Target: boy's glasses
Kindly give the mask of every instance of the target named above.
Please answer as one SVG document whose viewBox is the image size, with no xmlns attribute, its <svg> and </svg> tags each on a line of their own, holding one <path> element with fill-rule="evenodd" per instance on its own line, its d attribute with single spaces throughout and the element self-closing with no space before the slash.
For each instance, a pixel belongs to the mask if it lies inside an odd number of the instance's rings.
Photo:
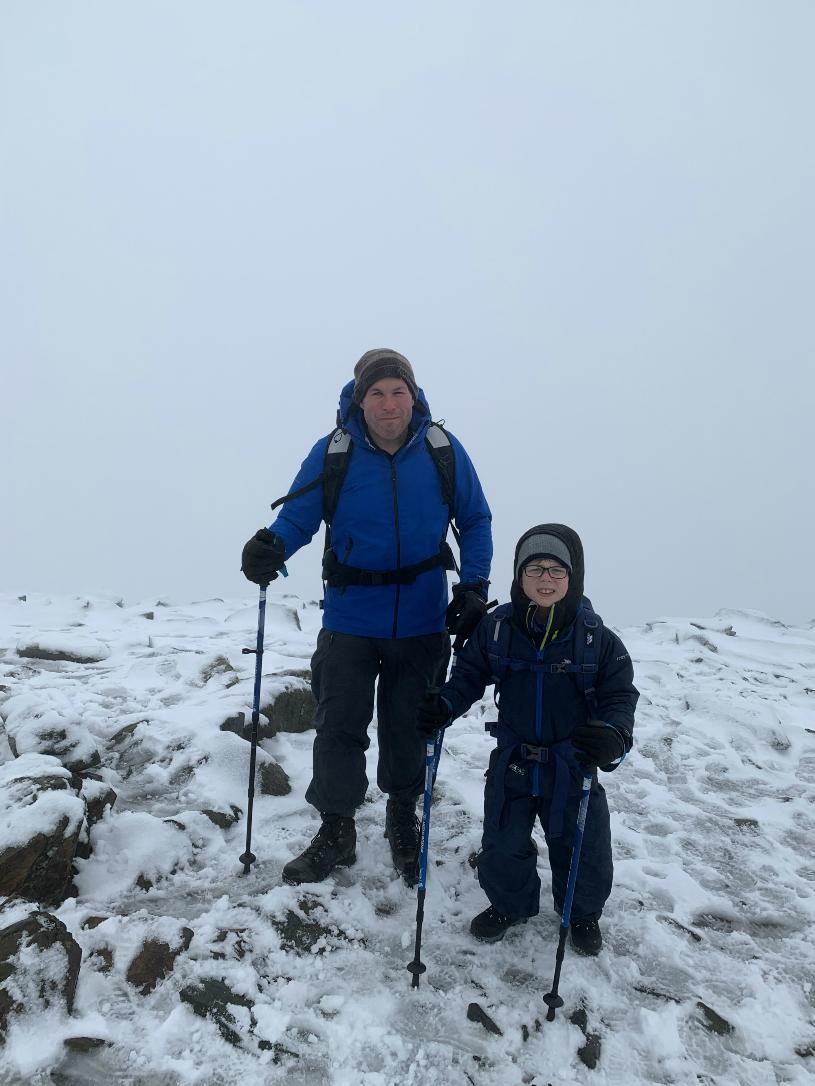
<svg viewBox="0 0 815 1086">
<path fill-rule="evenodd" d="M 523 574 L 533 579 L 541 579 L 546 572 L 553 580 L 560 580 L 565 579 L 568 575 L 568 570 L 560 566 L 544 566 L 537 564 L 531 564 L 524 567 Z"/>
</svg>

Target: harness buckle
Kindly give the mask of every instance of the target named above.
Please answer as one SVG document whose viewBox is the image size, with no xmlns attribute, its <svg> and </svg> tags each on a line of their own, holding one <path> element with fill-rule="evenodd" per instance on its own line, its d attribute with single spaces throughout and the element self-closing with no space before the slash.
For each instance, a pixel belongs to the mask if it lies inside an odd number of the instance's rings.
<svg viewBox="0 0 815 1086">
<path fill-rule="evenodd" d="M 571 660 L 566 659 L 558 663 L 551 665 L 551 674 L 562 674 L 566 673 L 567 667 L 573 666 Z"/>
<path fill-rule="evenodd" d="M 521 756 L 526 760 L 532 761 L 538 763 L 547 763 L 549 756 L 549 752 L 547 747 L 536 746 L 524 743 L 523 742 L 520 746 Z"/>
</svg>

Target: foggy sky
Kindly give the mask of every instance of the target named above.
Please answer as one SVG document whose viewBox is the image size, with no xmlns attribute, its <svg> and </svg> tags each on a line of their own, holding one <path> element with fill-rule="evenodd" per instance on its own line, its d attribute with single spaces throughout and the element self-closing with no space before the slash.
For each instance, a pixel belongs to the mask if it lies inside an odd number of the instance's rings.
<svg viewBox="0 0 815 1086">
<path fill-rule="evenodd" d="M 722 607 L 755 608 L 792 623 L 815 618 L 812 582 L 813 267 L 815 167 L 815 8 L 810 2 L 510 3 L 150 2 L 16 3 L 0 7 L 0 347 L 3 465 L 0 474 L 0 592 L 121 594 L 127 601 L 256 595 L 239 571 L 241 544 L 265 522 L 314 441 L 332 428 L 340 389 L 365 349 L 390 345 L 409 357 L 433 411 L 468 447 L 494 513 L 493 595 L 506 596 L 516 538 L 537 521 L 560 520 L 579 530 L 586 548 L 587 592 L 607 622 L 622 625 L 669 615 L 704 616 Z M 317 598 L 322 535 L 292 559 L 285 590 Z"/>
</svg>

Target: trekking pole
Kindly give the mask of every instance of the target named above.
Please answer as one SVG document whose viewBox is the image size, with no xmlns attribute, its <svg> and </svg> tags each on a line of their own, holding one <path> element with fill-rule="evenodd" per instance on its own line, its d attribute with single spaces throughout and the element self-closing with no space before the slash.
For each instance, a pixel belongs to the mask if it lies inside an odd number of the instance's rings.
<svg viewBox="0 0 815 1086">
<path fill-rule="evenodd" d="M 561 921 L 552 990 L 542 998 L 549 1009 L 546 1017 L 546 1021 L 554 1021 L 556 1009 L 562 1007 L 564 1002 L 558 993 L 559 982 L 564 955 L 565 942 L 569 927 L 572 904 L 578 869 L 592 781 L 592 776 L 584 776 L 578 813 L 575 840 L 573 845 L 564 904 Z"/>
<path fill-rule="evenodd" d="M 269 584 L 260 586 L 259 595 L 257 639 L 255 649 L 243 648 L 242 654 L 256 654 L 252 725 L 248 796 L 246 846 L 245 851 L 239 858 L 244 867 L 243 875 L 250 874 L 251 865 L 257 858 L 251 851 L 251 844 L 256 756 L 258 737 L 260 695 L 265 624 L 266 591 Z M 284 576 L 288 576 L 285 566 L 280 569 Z"/>
<path fill-rule="evenodd" d="M 438 729 L 434 740 L 428 739 L 426 746 L 425 777 L 422 829 L 420 847 L 420 862 L 417 901 L 416 928 L 414 958 L 406 967 L 412 975 L 412 988 L 418 988 L 420 983 L 420 975 L 426 971 L 426 966 L 420 959 L 426 883 L 431 801 L 433 783 L 441 752 L 443 735 L 443 729 Z"/>
</svg>

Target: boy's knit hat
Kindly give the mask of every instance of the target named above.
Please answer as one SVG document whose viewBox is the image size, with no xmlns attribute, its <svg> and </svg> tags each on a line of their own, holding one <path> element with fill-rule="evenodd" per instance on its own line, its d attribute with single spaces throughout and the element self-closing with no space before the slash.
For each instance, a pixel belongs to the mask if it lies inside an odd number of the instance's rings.
<svg viewBox="0 0 815 1086">
<path fill-rule="evenodd" d="M 520 581 L 524 566 L 534 559 L 546 557 L 553 558 L 562 563 L 571 574 L 573 561 L 566 543 L 555 535 L 533 529 L 530 533 L 526 534 L 518 544 L 515 557 L 515 579 Z"/>
<path fill-rule="evenodd" d="M 352 399 L 357 404 L 361 403 L 370 387 L 379 380 L 386 378 L 400 378 L 407 386 L 414 401 L 418 400 L 418 388 L 412 366 L 404 356 L 394 350 L 387 348 L 378 348 L 366 352 L 359 360 L 354 368 L 355 385 Z"/>
</svg>

